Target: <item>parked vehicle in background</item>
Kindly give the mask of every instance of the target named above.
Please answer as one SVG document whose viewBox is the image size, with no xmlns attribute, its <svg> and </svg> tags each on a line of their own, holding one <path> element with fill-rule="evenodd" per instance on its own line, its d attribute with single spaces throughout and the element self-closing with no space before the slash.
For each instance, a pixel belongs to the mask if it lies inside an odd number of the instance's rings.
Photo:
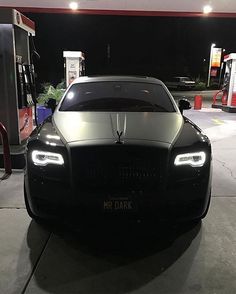
<svg viewBox="0 0 236 294">
<path fill-rule="evenodd" d="M 165 83 L 168 88 L 173 89 L 187 89 L 189 90 L 194 88 L 196 84 L 196 82 L 192 80 L 188 77 L 173 77 L 171 80 Z"/>
</svg>

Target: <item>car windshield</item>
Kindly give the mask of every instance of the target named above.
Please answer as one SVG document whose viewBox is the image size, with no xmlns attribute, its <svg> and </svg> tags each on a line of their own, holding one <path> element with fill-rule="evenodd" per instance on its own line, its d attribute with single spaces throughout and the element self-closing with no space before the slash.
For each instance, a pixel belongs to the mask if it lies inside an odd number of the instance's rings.
<svg viewBox="0 0 236 294">
<path fill-rule="evenodd" d="M 173 104 L 165 89 L 161 85 L 149 83 L 131 82 L 125 82 L 91 82 L 74 84 L 67 93 L 63 100 L 59 110 L 62 111 L 88 111 L 135 112 L 175 112 Z"/>
<path fill-rule="evenodd" d="M 184 77 L 183 76 L 182 81 L 190 81 L 190 78 L 186 77 Z"/>
</svg>

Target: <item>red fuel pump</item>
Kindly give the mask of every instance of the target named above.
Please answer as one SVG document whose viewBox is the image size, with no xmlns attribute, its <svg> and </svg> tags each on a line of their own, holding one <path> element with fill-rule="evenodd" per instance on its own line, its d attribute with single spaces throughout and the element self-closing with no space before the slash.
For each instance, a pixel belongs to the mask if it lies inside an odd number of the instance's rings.
<svg viewBox="0 0 236 294">
<path fill-rule="evenodd" d="M 23 146 L 33 129 L 35 124 L 35 111 L 36 95 L 35 88 L 34 69 L 32 59 L 34 55 L 34 47 L 32 51 L 32 37 L 35 33 L 35 27 L 34 22 L 29 19 L 19 12 L 14 9 L 6 8 L 0 8 L 0 55 L 1 59 L 0 66 L 0 91 L 1 95 L 0 104 L 0 120 L 6 128 L 8 134 L 9 142 L 11 146 L 11 152 L 16 151 L 17 157 L 19 154 L 23 158 L 24 151 Z M 2 148 L 0 148 L 0 168 L 3 164 L 3 159 Z M 14 165 L 14 160 L 13 162 L 13 168 L 19 168 Z"/>
<path fill-rule="evenodd" d="M 0 54 L 1 58 L 0 69 L 1 76 L 0 89 L 1 94 L 0 105 L 0 120 L 5 126 L 8 132 L 10 145 L 18 145 L 22 144 L 24 140 L 28 138 L 33 129 L 34 113 L 33 106 L 36 98 L 33 90 L 34 86 L 33 83 L 32 59 L 30 49 L 30 39 L 35 33 L 34 23 L 19 12 L 14 9 L 0 8 Z"/>
<path fill-rule="evenodd" d="M 223 87 L 220 91 L 215 94 L 213 98 L 213 102 L 212 107 L 215 108 L 220 108 L 225 111 L 230 112 L 236 112 L 236 53 L 232 53 L 224 57 L 224 61 L 226 65 L 224 80 Z M 217 103 L 220 99 L 217 98 L 221 97 L 221 102 Z"/>
</svg>

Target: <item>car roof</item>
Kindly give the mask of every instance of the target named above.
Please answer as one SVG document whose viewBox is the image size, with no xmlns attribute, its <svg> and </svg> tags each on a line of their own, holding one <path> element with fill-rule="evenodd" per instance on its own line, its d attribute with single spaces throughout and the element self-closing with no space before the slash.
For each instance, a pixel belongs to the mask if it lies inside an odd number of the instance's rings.
<svg viewBox="0 0 236 294">
<path fill-rule="evenodd" d="M 116 81 L 125 82 L 134 82 L 153 83 L 163 85 L 162 81 L 152 77 L 136 76 L 123 76 L 119 75 L 119 76 L 114 75 L 111 75 L 107 76 L 86 76 L 80 77 L 75 79 L 72 84 L 80 83 L 93 82 L 104 82 L 113 81 L 118 82 Z"/>
</svg>

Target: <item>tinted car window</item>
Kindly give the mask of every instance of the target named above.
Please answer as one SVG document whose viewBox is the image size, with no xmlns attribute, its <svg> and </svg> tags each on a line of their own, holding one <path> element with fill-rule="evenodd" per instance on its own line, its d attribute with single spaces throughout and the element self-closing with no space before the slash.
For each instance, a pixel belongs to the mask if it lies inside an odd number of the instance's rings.
<svg viewBox="0 0 236 294">
<path fill-rule="evenodd" d="M 91 83 L 82 83 L 74 84 L 67 93 L 63 100 L 59 111 L 116 111 L 123 112 L 121 111 L 130 112 L 175 112 L 173 105 L 165 89 L 160 85 L 149 83 L 121 82 L 95 82 Z"/>
</svg>

